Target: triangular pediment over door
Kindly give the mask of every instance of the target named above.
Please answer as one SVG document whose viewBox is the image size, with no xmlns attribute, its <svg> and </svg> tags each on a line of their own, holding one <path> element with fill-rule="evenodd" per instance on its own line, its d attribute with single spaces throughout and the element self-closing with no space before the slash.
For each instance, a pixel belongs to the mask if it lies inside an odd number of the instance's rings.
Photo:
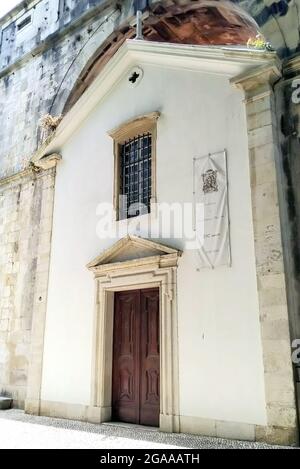
<svg viewBox="0 0 300 469">
<path fill-rule="evenodd" d="M 181 256 L 181 251 L 171 247 L 146 239 L 135 236 L 128 236 L 118 241 L 109 248 L 103 252 L 91 262 L 87 266 L 89 270 L 95 271 L 108 269 L 129 266 L 133 264 L 136 265 L 140 263 L 161 262 L 159 263 L 169 264 L 173 262 L 177 262 L 178 257 Z"/>
</svg>

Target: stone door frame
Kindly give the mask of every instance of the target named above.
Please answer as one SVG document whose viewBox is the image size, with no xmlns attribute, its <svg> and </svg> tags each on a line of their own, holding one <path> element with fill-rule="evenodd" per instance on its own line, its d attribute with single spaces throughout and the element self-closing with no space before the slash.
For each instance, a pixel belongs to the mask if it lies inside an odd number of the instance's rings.
<svg viewBox="0 0 300 469">
<path fill-rule="evenodd" d="M 113 342 L 114 292 L 153 288 L 159 288 L 160 296 L 160 368 L 161 372 L 160 381 L 160 430 L 167 432 L 179 432 L 180 428 L 179 415 L 179 371 L 178 338 L 177 289 L 177 267 L 179 252 L 157 256 L 153 256 L 140 259 L 103 265 L 90 268 L 94 271 L 96 292 L 94 326 L 92 375 L 91 392 L 90 415 L 89 420 L 99 423 L 111 421 L 112 407 L 112 376 Z"/>
</svg>

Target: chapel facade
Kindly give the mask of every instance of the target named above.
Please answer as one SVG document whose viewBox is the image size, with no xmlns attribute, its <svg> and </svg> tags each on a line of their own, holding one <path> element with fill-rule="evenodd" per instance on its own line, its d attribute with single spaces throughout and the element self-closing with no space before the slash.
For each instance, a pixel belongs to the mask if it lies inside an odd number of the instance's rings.
<svg viewBox="0 0 300 469">
<path fill-rule="evenodd" d="M 238 1 L 116 1 L 34 0 L 23 2 L 0 20 L 0 111 L 1 115 L 0 182 L 0 395 L 12 397 L 15 406 L 29 413 L 94 422 L 119 421 L 158 427 L 162 431 L 188 433 L 294 445 L 298 440 L 300 304 L 299 289 L 299 123 L 300 103 L 298 3 Z M 142 12 L 137 36 L 136 9 Z"/>
</svg>

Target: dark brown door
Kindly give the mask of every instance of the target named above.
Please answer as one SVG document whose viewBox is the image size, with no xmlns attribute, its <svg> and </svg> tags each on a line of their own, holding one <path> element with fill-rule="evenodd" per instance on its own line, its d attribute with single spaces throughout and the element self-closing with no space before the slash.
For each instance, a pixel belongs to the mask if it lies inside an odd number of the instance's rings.
<svg viewBox="0 0 300 469">
<path fill-rule="evenodd" d="M 115 293 L 114 335 L 113 372 L 112 413 L 112 419 L 142 425 L 159 426 L 160 394 L 160 379 L 159 372 L 160 368 L 159 347 L 159 289 L 152 289 Z"/>
</svg>

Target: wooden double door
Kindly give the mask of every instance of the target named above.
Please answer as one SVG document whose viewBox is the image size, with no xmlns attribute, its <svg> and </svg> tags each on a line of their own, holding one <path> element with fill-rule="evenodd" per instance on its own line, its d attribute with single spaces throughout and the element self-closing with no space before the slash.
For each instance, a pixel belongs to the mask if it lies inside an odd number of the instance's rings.
<svg viewBox="0 0 300 469">
<path fill-rule="evenodd" d="M 150 426 L 159 426 L 160 400 L 160 334 L 159 289 L 141 290 L 115 293 L 114 325 L 113 360 L 112 407 L 112 420 Z"/>
</svg>

